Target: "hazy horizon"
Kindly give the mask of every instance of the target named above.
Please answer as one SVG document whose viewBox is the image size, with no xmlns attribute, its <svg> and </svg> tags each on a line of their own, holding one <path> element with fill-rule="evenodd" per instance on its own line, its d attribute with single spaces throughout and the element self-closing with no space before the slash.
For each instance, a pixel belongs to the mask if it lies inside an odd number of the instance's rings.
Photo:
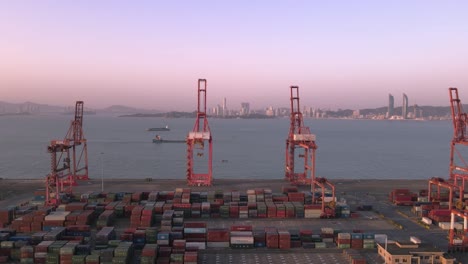
<svg viewBox="0 0 468 264">
<path fill-rule="evenodd" d="M 244 1 L 228 2 L 206 1 L 135 1 L 19 1 L 0 2 L 0 29 L 3 34 L 0 46 L 0 101 L 19 103 L 27 101 L 52 105 L 71 105 L 77 100 L 83 100 L 88 107 L 103 108 L 113 105 L 123 105 L 148 109 L 193 111 L 196 107 L 197 78 L 206 78 L 208 85 L 208 106 L 220 105 L 226 97 L 228 109 L 239 109 L 241 102 L 249 102 L 253 109 L 275 106 L 289 106 L 289 85 L 300 86 L 301 105 L 317 108 L 352 109 L 374 108 L 387 105 L 389 92 L 395 97 L 395 107 L 401 106 L 403 92 L 409 96 L 409 104 L 448 106 L 448 87 L 459 87 L 462 103 L 468 94 L 468 77 L 464 72 L 468 65 L 468 19 L 464 12 L 468 6 L 466 1 L 393 1 L 389 2 L 371 1 L 300 1 L 294 2 L 272 1 Z"/>
</svg>

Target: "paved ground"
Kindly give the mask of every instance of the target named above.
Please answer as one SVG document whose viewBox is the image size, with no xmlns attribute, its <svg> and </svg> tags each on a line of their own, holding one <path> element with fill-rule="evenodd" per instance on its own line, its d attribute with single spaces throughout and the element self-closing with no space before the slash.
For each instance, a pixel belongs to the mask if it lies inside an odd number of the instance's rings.
<svg viewBox="0 0 468 264">
<path fill-rule="evenodd" d="M 200 256 L 199 259 L 201 263 L 217 263 L 221 264 L 226 263 L 253 264 L 284 264 L 295 263 L 300 264 L 304 263 L 319 264 L 338 264 L 349 263 L 340 249 L 303 249 L 281 250 L 255 249 L 257 250 L 211 250 L 203 251 Z M 378 254 L 372 251 L 363 251 L 363 255 L 366 257 L 369 264 L 380 264 L 383 262 L 378 256 Z"/>
</svg>

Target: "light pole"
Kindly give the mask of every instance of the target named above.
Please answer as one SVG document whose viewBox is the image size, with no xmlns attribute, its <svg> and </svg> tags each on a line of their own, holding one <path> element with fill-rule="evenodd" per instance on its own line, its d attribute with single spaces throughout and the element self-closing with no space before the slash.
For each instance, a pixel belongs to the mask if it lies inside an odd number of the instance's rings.
<svg viewBox="0 0 468 264">
<path fill-rule="evenodd" d="M 103 156 L 104 152 L 102 152 L 100 153 L 101 167 L 101 192 L 104 192 L 104 171 Z"/>
</svg>

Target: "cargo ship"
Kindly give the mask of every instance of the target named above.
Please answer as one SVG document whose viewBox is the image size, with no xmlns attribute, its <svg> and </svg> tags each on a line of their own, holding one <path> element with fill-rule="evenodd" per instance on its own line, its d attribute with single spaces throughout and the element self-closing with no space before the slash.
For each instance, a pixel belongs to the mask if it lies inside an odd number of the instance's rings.
<svg viewBox="0 0 468 264">
<path fill-rule="evenodd" d="M 187 141 L 183 140 L 170 140 L 162 139 L 159 135 L 155 135 L 157 136 L 153 139 L 153 143 L 184 143 Z"/>
<path fill-rule="evenodd" d="M 170 131 L 170 127 L 169 129 L 168 125 L 164 126 L 166 127 L 149 128 L 148 127 L 147 131 Z"/>
</svg>

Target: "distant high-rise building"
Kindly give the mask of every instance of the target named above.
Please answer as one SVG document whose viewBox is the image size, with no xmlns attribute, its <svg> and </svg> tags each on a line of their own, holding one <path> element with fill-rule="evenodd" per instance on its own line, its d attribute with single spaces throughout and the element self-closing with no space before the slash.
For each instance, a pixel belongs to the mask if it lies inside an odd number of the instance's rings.
<svg viewBox="0 0 468 264">
<path fill-rule="evenodd" d="M 402 113 L 402 117 L 403 119 L 407 119 L 408 115 L 408 99 L 407 95 L 403 93 L 403 98 Z"/>
<path fill-rule="evenodd" d="M 359 110 L 354 110 L 353 113 L 352 117 L 355 118 L 359 118 L 360 116 L 360 110 L 358 109 Z"/>
<path fill-rule="evenodd" d="M 390 93 L 389 95 L 389 100 L 388 105 L 387 118 L 391 118 L 394 114 L 394 98 Z"/>
<path fill-rule="evenodd" d="M 240 115 L 245 116 L 245 115 L 249 115 L 250 113 L 250 104 L 248 102 L 245 102 L 241 103 L 241 110 Z"/>
<path fill-rule="evenodd" d="M 421 107 L 420 107 L 416 104 L 414 105 L 413 114 L 414 118 L 420 118 L 424 117 L 422 115 L 422 111 Z"/>
<path fill-rule="evenodd" d="M 223 101 L 222 109 L 222 113 L 223 117 L 228 116 L 228 111 L 226 102 L 226 98 L 224 98 Z"/>
<path fill-rule="evenodd" d="M 266 115 L 269 116 L 275 116 L 275 109 L 271 106 L 267 108 L 265 112 Z"/>
</svg>

